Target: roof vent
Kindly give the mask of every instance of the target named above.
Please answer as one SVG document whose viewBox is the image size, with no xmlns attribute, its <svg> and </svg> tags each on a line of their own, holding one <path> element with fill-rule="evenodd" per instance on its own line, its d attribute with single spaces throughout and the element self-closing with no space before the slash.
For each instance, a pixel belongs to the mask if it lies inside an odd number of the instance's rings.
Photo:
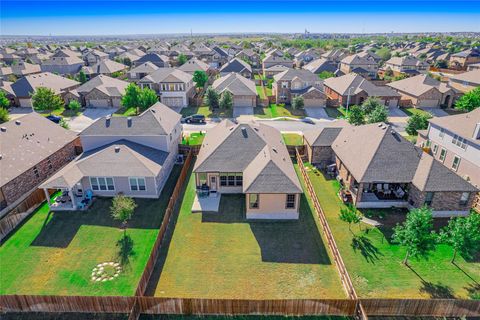
<svg viewBox="0 0 480 320">
<path fill-rule="evenodd" d="M 6 132 L 7 130 L 7 128 L 6 127 L 2 127 L 0 128 L 1 132 Z"/>
<path fill-rule="evenodd" d="M 276 148 L 272 148 L 272 150 L 276 153 L 278 153 Z"/>
<path fill-rule="evenodd" d="M 15 124 L 20 125 L 21 123 L 21 121 L 20 120 L 17 120 L 16 119 Z"/>
<path fill-rule="evenodd" d="M 132 123 L 132 117 L 127 117 L 127 126 L 130 127 L 131 127 Z"/>
<path fill-rule="evenodd" d="M 119 146 L 115 146 L 115 152 L 118 153 L 120 152 L 120 147 Z"/>
</svg>

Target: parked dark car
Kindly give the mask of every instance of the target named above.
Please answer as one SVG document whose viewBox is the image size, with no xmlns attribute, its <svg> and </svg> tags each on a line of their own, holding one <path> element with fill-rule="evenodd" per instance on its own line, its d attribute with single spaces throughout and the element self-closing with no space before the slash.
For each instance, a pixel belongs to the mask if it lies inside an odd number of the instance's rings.
<svg viewBox="0 0 480 320">
<path fill-rule="evenodd" d="M 51 114 L 50 115 L 46 117 L 49 120 L 53 122 L 59 124 L 62 119 L 62 117 Z"/>
<path fill-rule="evenodd" d="M 196 114 L 189 116 L 185 117 L 185 120 L 183 120 L 187 123 L 206 123 L 205 116 L 200 114 Z"/>
</svg>

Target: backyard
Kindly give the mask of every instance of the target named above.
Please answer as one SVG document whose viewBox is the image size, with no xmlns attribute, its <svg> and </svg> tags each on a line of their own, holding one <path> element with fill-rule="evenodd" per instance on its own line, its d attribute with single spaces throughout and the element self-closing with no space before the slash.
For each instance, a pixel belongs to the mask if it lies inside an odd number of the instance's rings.
<svg viewBox="0 0 480 320">
<path fill-rule="evenodd" d="M 303 136 L 299 134 L 295 133 L 283 133 L 282 136 L 284 141 L 286 145 L 300 146 L 303 145 Z"/>
<path fill-rule="evenodd" d="M 480 294 L 480 260 L 466 261 L 461 257 L 457 256 L 455 265 L 450 262 L 453 251 L 449 246 L 441 245 L 426 259 L 420 259 L 410 258 L 410 268 L 402 264 L 405 253 L 405 248 L 390 242 L 393 226 L 405 219 L 405 210 L 363 210 L 363 214 L 381 221 L 382 225 L 378 228 L 362 223 L 361 226 L 352 226 L 353 235 L 349 230 L 348 224 L 339 219 L 339 212 L 344 206 L 337 195 L 340 186 L 336 180 L 327 180 L 322 173 L 311 166 L 306 164 L 308 173 L 340 251 L 358 294 L 362 298 L 472 298 Z M 436 225 L 446 222 L 437 220 Z"/>
<path fill-rule="evenodd" d="M 180 171 L 179 167 L 175 166 L 162 194 L 160 199 L 136 199 L 137 207 L 126 232 L 127 237 L 123 239 L 123 231 L 120 227 L 121 223 L 112 219 L 110 212 L 111 199 L 103 198 L 96 199 L 88 211 L 49 212 L 48 206 L 44 204 L 15 232 L 0 246 L 0 271 L 1 275 L 0 294 L 41 294 L 64 295 L 133 295 L 155 240 L 169 198 Z M 101 282 L 92 281 L 92 271 L 97 265 L 106 262 L 121 262 L 121 270 L 118 276 L 112 280 Z M 112 272 L 106 265 L 105 272 Z"/>
<path fill-rule="evenodd" d="M 159 261 L 161 271 L 151 291 L 155 296 L 166 297 L 184 297 L 268 299 L 311 298 L 344 298 L 345 296 L 336 270 L 330 259 L 310 207 L 303 197 L 299 221 L 256 222 L 246 221 L 244 216 L 245 200 L 243 195 L 222 195 L 219 213 L 192 213 L 191 209 L 195 195 L 195 178 L 191 175 L 181 206 L 178 219 L 169 246 L 164 247 Z"/>
</svg>

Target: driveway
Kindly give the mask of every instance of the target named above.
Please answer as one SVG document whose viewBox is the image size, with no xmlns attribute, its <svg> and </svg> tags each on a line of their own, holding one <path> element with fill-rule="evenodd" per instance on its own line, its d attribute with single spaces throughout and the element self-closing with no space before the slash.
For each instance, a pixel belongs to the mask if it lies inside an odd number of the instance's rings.
<svg viewBox="0 0 480 320">
<path fill-rule="evenodd" d="M 254 113 L 254 108 L 252 107 L 234 107 L 233 112 L 233 117 L 237 117 L 243 115 L 253 115 Z"/>
<path fill-rule="evenodd" d="M 105 109 L 101 108 L 95 109 L 97 108 L 87 108 L 83 113 L 77 116 L 70 118 L 69 123 L 70 130 L 78 132 L 82 131 L 89 126 L 98 119 L 100 118 L 114 113 L 118 109 L 111 108 Z"/>
<path fill-rule="evenodd" d="M 318 119 L 332 119 L 332 118 L 328 116 L 328 115 L 323 107 L 305 107 L 304 110 L 308 117 Z"/>
<path fill-rule="evenodd" d="M 27 114 L 33 112 L 33 109 L 24 107 L 25 108 L 16 107 L 15 108 L 11 108 L 7 111 L 9 111 L 9 118 L 10 120 L 14 120 Z"/>
<path fill-rule="evenodd" d="M 442 117 L 450 115 L 442 109 L 440 108 L 421 108 L 425 111 L 428 112 L 434 116 L 435 117 Z"/>
<path fill-rule="evenodd" d="M 407 117 L 409 116 L 400 109 L 401 108 L 395 107 L 388 107 L 389 115 L 389 117 Z"/>
</svg>

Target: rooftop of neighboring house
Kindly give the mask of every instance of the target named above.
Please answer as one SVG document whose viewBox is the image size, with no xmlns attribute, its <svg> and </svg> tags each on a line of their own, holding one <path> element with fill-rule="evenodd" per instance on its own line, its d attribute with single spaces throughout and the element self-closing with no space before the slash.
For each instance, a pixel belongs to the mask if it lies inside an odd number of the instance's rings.
<svg viewBox="0 0 480 320">
<path fill-rule="evenodd" d="M 273 65 L 273 66 L 266 68 L 265 71 L 276 72 L 281 72 L 287 70 L 291 69 L 290 68 L 283 65 Z"/>
<path fill-rule="evenodd" d="M 159 69 L 159 67 L 149 61 L 148 61 L 141 64 L 136 67 L 131 69 L 128 73 L 142 73 L 149 74 L 153 72 L 154 71 Z"/>
<path fill-rule="evenodd" d="M 269 126 L 253 122 L 236 124 L 228 120 L 224 120 L 216 126 L 209 130 L 204 140 L 194 168 L 194 172 L 243 172 L 243 193 L 301 193 L 302 189 L 282 137 L 279 131 Z"/>
<path fill-rule="evenodd" d="M 48 72 L 47 72 L 24 76 L 11 85 L 14 92 L 17 97 L 27 97 L 31 95 L 39 87 L 45 87 L 53 90 L 57 95 L 66 89 L 73 87 L 80 84 L 79 82 Z"/>
<path fill-rule="evenodd" d="M 161 82 L 170 83 L 179 83 L 177 82 L 186 83 L 192 81 L 193 77 L 191 74 L 185 72 L 175 68 L 160 68 L 154 71 L 148 75 L 142 78 L 139 82 L 144 83 L 142 82 L 163 83 Z"/>
<path fill-rule="evenodd" d="M 398 57 L 393 57 L 386 61 L 386 64 L 391 64 L 393 65 L 407 67 L 407 66 L 414 67 L 425 67 L 429 64 L 423 61 L 422 61 L 414 56 L 410 55 L 406 55 L 408 56 Z"/>
<path fill-rule="evenodd" d="M 358 54 L 354 54 L 346 57 L 341 60 L 341 63 L 347 64 L 362 65 L 375 65 L 377 64 L 374 59 L 368 56 L 362 56 Z"/>
<path fill-rule="evenodd" d="M 124 70 L 128 68 L 126 65 L 117 62 L 109 59 L 104 59 L 92 66 L 87 67 L 83 67 L 87 74 L 110 74 Z"/>
<path fill-rule="evenodd" d="M 454 57 L 458 57 L 465 58 L 470 56 L 471 57 L 476 57 L 480 56 L 480 50 L 471 48 L 457 53 L 452 54 L 451 56 Z"/>
<path fill-rule="evenodd" d="M 232 72 L 215 80 L 212 85 L 212 88 L 221 93 L 225 91 L 229 91 L 232 95 L 236 96 L 237 95 L 250 96 L 254 95 L 255 97 L 257 93 L 255 83 L 251 80 L 244 77 L 240 74 Z"/>
<path fill-rule="evenodd" d="M 396 91 L 388 87 L 384 86 L 378 86 L 369 81 L 357 74 L 353 73 L 348 74 L 334 78 L 329 78 L 324 81 L 324 85 L 330 88 L 341 95 L 346 95 L 350 93 L 351 95 L 357 94 L 363 91 L 369 96 L 380 97 L 388 96 L 391 97 L 400 96 Z"/>
<path fill-rule="evenodd" d="M 262 62 L 271 63 L 289 63 L 293 62 L 292 60 L 284 56 L 279 56 L 272 54 L 268 54 L 262 61 Z"/>
<path fill-rule="evenodd" d="M 155 63 L 161 63 L 168 64 L 169 59 L 167 56 L 158 54 L 156 53 L 147 53 L 139 58 L 137 61 L 137 63 L 143 63 L 149 61 Z"/>
<path fill-rule="evenodd" d="M 112 97 L 120 97 L 125 94 L 125 90 L 129 83 L 129 82 L 114 78 L 104 75 L 100 74 L 75 89 L 75 91 L 79 93 L 86 94 L 90 92 L 95 89 L 99 90 L 106 95 Z"/>
<path fill-rule="evenodd" d="M 93 49 L 94 50 L 90 50 L 87 54 L 88 56 L 89 54 L 92 55 L 97 56 L 101 58 L 104 57 L 108 57 L 108 54 L 99 50 Z"/>
<path fill-rule="evenodd" d="M 450 79 L 459 82 L 466 82 L 480 86 L 480 69 L 476 69 L 478 70 L 474 70 L 458 74 L 452 75 L 451 74 Z"/>
<path fill-rule="evenodd" d="M 450 90 L 455 90 L 447 84 L 439 81 L 427 75 L 423 74 L 392 82 L 386 85 L 400 91 L 405 92 L 414 96 L 419 96 L 427 92 L 433 88 L 435 88 L 441 92 L 444 93 Z"/>
<path fill-rule="evenodd" d="M 323 71 L 334 72 L 337 70 L 337 63 L 326 59 L 324 58 L 320 58 L 312 61 L 303 67 L 305 70 L 309 70 L 311 72 L 315 73 L 315 74 L 323 72 Z"/>
<path fill-rule="evenodd" d="M 477 131 L 480 126 L 480 107 L 470 112 L 461 114 L 442 117 L 435 117 L 429 120 L 430 123 L 438 127 L 443 128 L 468 140 L 480 146 L 480 132 Z"/>
<path fill-rule="evenodd" d="M 35 112 L 32 112 L 17 119 L 9 121 L 0 125 L 0 143 L 1 147 L 0 156 L 0 186 L 4 185 L 27 170 L 44 160 L 77 138 L 77 134 L 71 131 L 65 129 Z"/>
<path fill-rule="evenodd" d="M 250 65 L 244 61 L 238 58 L 235 58 L 230 61 L 221 67 L 220 72 L 224 73 L 225 72 L 233 72 L 242 73 L 246 71 L 250 73 L 252 72 L 252 69 Z"/>
<path fill-rule="evenodd" d="M 273 76 L 273 78 L 275 82 L 280 81 L 291 81 L 295 79 L 299 79 L 304 82 L 321 82 L 322 80 L 315 74 L 307 70 L 301 69 L 288 69 L 284 71 L 277 74 Z"/>
<path fill-rule="evenodd" d="M 320 147 L 331 146 L 333 142 L 337 137 L 340 132 L 344 127 L 349 125 L 347 121 L 343 120 L 337 120 L 327 124 L 323 127 L 310 130 L 304 132 L 304 138 L 307 143 L 312 147 Z"/>
<path fill-rule="evenodd" d="M 159 102 L 158 102 L 138 116 L 126 117 L 113 117 L 109 116 L 103 117 L 91 124 L 91 125 L 81 132 L 80 136 L 158 136 L 162 136 L 170 134 L 178 123 L 180 121 L 181 115 L 174 111 L 170 108 Z"/>
<path fill-rule="evenodd" d="M 207 72 L 210 68 L 210 66 L 206 63 L 196 58 L 192 58 L 179 67 L 177 68 L 180 70 L 188 73 L 192 73 L 198 70 L 204 71 Z"/>
<path fill-rule="evenodd" d="M 242 53 L 249 57 L 253 57 L 258 56 L 258 52 L 257 54 L 253 49 L 244 49 L 238 53 L 238 55 L 242 54 Z"/>
</svg>

